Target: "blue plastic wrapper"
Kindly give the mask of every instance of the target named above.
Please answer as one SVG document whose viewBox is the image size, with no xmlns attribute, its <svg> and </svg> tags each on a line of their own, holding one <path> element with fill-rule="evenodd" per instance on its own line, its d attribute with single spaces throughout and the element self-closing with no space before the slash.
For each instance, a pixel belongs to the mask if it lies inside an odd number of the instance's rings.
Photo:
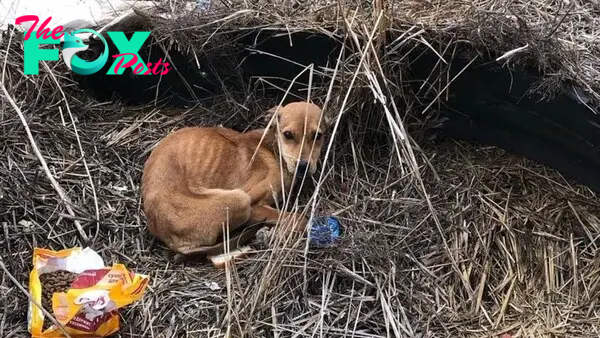
<svg viewBox="0 0 600 338">
<path fill-rule="evenodd" d="M 210 0 L 197 0 L 196 3 L 196 9 L 203 10 L 207 10 L 210 8 L 211 2 Z"/>
<path fill-rule="evenodd" d="M 312 226 L 309 235 L 309 240 L 311 245 L 317 247 L 329 247 L 335 245 L 340 236 L 341 231 L 340 222 L 336 217 L 332 216 L 323 216 L 321 217 L 315 217 L 312 222 Z"/>
</svg>

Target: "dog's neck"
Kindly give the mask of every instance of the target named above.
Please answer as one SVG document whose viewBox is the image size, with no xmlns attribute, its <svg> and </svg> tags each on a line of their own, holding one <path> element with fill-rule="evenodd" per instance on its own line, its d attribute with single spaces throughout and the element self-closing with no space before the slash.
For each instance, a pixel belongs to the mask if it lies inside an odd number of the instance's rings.
<svg viewBox="0 0 600 338">
<path fill-rule="evenodd" d="M 289 190 L 293 184 L 293 175 L 287 170 L 287 166 L 283 162 L 280 166 L 280 170 L 284 178 L 285 186 L 286 184 L 285 190 Z M 281 154 L 280 153 L 277 138 L 275 137 L 273 132 L 270 132 L 271 136 L 268 145 L 269 148 L 273 153 L 279 163 Z"/>
<path fill-rule="evenodd" d="M 278 162 L 280 161 L 280 153 L 274 129 L 265 130 L 267 129 L 257 129 L 247 132 L 253 135 L 253 136 L 260 145 L 270 150 L 274 155 Z M 290 189 L 293 183 L 293 175 L 287 171 L 285 164 L 284 166 L 280 166 L 280 171 L 284 177 L 284 181 L 286 184 L 286 190 Z"/>
</svg>

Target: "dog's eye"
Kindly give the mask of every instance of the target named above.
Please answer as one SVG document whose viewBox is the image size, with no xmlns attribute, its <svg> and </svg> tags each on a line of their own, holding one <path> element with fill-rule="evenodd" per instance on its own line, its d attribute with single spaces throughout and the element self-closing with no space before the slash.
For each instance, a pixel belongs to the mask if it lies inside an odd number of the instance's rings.
<svg viewBox="0 0 600 338">
<path fill-rule="evenodd" d="M 293 139 L 293 134 L 289 131 L 285 131 L 283 134 L 284 137 L 289 140 Z"/>
<path fill-rule="evenodd" d="M 316 133 L 315 138 L 316 141 L 319 141 L 322 137 L 322 133 Z"/>
</svg>

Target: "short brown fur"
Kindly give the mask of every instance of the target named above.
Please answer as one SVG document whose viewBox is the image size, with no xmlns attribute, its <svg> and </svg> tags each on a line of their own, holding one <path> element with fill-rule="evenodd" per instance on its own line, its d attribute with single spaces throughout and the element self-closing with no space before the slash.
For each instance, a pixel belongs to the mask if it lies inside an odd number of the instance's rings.
<svg viewBox="0 0 600 338">
<path fill-rule="evenodd" d="M 165 137 L 156 147 L 146 161 L 142 178 L 142 201 L 150 232 L 165 243 L 170 249 L 182 255 L 201 254 L 213 255 L 224 253 L 223 225 L 228 224 L 230 236 L 229 245 L 231 250 L 248 242 L 258 230 L 257 224 L 263 223 L 275 225 L 280 218 L 291 220 L 297 229 L 303 229 L 307 224 L 307 218 L 298 214 L 280 211 L 272 207 L 280 200 L 282 189 L 289 193 L 298 162 L 308 163 L 307 173 L 314 174 L 323 143 L 323 134 L 327 125 L 318 106 L 304 102 L 294 102 L 287 105 L 272 108 L 269 113 L 277 113 L 269 129 L 254 130 L 244 133 L 220 127 L 203 128 L 199 127 L 183 128 Z"/>
</svg>

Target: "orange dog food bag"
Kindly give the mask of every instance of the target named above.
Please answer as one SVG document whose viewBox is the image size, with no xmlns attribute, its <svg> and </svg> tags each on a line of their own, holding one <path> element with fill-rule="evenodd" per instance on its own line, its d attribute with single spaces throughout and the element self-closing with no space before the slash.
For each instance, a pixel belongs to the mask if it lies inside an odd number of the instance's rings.
<svg viewBox="0 0 600 338">
<path fill-rule="evenodd" d="M 64 330 L 72 337 L 84 336 L 105 337 L 115 333 L 120 329 L 120 319 L 118 310 L 139 300 L 143 297 L 149 281 L 149 276 L 129 272 L 123 264 L 114 264 L 110 267 L 106 267 L 101 257 L 94 250 L 77 247 L 58 251 L 35 248 L 33 256 L 33 268 L 30 274 L 29 287 L 33 299 L 56 318 L 63 328 L 58 327 L 34 304 L 30 302 L 28 312 L 29 330 L 33 338 L 65 337 Z"/>
</svg>

